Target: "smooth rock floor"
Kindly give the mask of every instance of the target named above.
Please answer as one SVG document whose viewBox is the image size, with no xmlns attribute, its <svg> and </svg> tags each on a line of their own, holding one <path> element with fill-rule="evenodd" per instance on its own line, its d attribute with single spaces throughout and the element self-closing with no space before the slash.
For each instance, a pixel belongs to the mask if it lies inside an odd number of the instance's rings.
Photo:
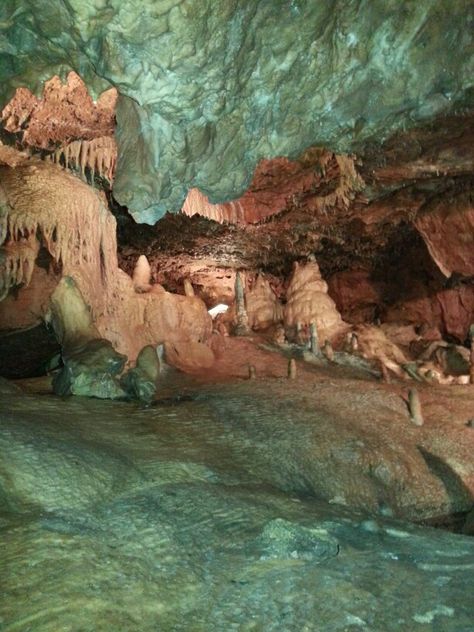
<svg viewBox="0 0 474 632">
<path fill-rule="evenodd" d="M 0 388 L 0 586 L 0 628 L 2 632 L 197 631 L 266 631 L 474 632 L 474 538 L 394 519 L 386 515 L 413 517 L 418 501 L 421 517 L 435 515 L 444 501 L 445 479 L 436 488 L 436 473 L 411 446 L 420 445 L 433 452 L 436 437 L 441 443 L 444 389 L 427 408 L 433 420 L 420 429 L 410 426 L 396 390 L 355 380 L 315 375 L 313 370 L 294 381 L 269 375 L 253 381 L 221 381 L 174 377 L 163 389 L 157 404 L 145 409 L 135 404 L 73 398 L 63 400 L 45 392 L 26 393 Z M 472 463 L 461 458 L 472 445 L 473 429 L 466 429 L 460 418 L 453 424 L 459 445 L 450 456 L 462 464 L 467 510 Z M 473 403 L 469 390 L 459 396 L 462 411 Z M 433 487 L 425 502 L 419 487 L 424 483 Z M 407 482 L 411 471 L 415 480 L 410 488 Z M 397 446 L 400 436 L 412 438 Z"/>
</svg>

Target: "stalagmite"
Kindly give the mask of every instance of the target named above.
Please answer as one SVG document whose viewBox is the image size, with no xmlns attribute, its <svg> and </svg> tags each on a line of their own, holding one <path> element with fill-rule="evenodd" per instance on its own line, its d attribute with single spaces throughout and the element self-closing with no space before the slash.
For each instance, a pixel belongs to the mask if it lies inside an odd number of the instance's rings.
<svg viewBox="0 0 474 632">
<path fill-rule="evenodd" d="M 185 278 L 184 283 L 184 292 L 186 296 L 191 297 L 195 296 L 195 294 L 193 286 L 190 280 Z"/>
<path fill-rule="evenodd" d="M 296 331 L 295 338 L 296 344 L 303 346 L 306 346 L 307 342 L 307 340 L 304 334 L 302 323 L 298 321 L 296 324 Z"/>
<path fill-rule="evenodd" d="M 389 384 L 390 382 L 390 378 L 388 370 L 386 366 L 382 360 L 380 360 L 379 363 L 381 373 L 382 381 L 385 383 Z"/>
<path fill-rule="evenodd" d="M 353 333 L 351 334 L 350 343 L 350 349 L 351 353 L 353 353 L 357 352 L 359 347 L 358 343 L 358 339 L 357 334 Z"/>
<path fill-rule="evenodd" d="M 471 325 L 469 330 L 470 346 L 470 370 L 469 374 L 470 380 L 470 384 L 474 384 L 474 325 Z"/>
<path fill-rule="evenodd" d="M 283 345 L 286 343 L 286 339 L 285 330 L 282 324 L 278 324 L 274 329 L 272 335 L 272 339 L 273 343 L 279 345 Z"/>
<path fill-rule="evenodd" d="M 334 360 L 334 351 L 332 346 L 329 340 L 326 340 L 323 346 L 323 353 L 327 360 L 331 362 Z"/>
<path fill-rule="evenodd" d="M 317 356 L 321 356 L 321 351 L 317 329 L 316 324 L 313 320 L 310 324 L 310 349 L 313 354 Z"/>
<path fill-rule="evenodd" d="M 418 426 L 422 426 L 424 423 L 419 395 L 417 390 L 413 388 L 409 390 L 408 399 L 408 403 L 411 421 Z"/>
<path fill-rule="evenodd" d="M 289 359 L 288 368 L 288 379 L 295 379 L 296 377 L 296 372 L 297 368 L 296 366 L 296 362 L 294 358 Z"/>
<path fill-rule="evenodd" d="M 259 331 L 267 329 L 273 325 L 282 321 L 283 317 L 283 308 L 271 287 L 269 282 L 262 274 L 258 274 L 253 287 L 245 294 L 246 309 L 248 317 L 249 327 L 253 330 Z"/>
<path fill-rule="evenodd" d="M 299 322 L 303 326 L 309 327 L 311 321 L 315 323 L 320 338 L 332 341 L 339 336 L 344 334 L 348 327 L 341 317 L 334 302 L 328 295 L 328 286 L 321 276 L 319 267 L 315 260 L 310 260 L 302 266 L 295 261 L 293 273 L 287 292 L 287 302 L 284 309 L 284 321 L 287 328 L 297 327 Z"/>
<path fill-rule="evenodd" d="M 236 316 L 236 321 L 233 334 L 239 336 L 250 334 L 250 331 L 247 313 L 245 305 L 245 294 L 240 271 L 236 273 L 235 288 Z"/>
<path fill-rule="evenodd" d="M 133 273 L 133 281 L 134 287 L 136 292 L 140 293 L 147 292 L 151 290 L 151 268 L 147 258 L 145 255 L 140 255 L 135 266 Z"/>
</svg>

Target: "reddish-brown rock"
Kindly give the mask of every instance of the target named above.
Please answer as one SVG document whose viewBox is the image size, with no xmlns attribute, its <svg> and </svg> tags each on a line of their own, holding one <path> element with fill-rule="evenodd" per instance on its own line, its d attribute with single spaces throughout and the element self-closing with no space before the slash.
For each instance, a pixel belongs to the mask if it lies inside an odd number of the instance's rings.
<svg viewBox="0 0 474 632">
<path fill-rule="evenodd" d="M 425 207 L 422 212 L 418 214 L 415 223 L 424 240 L 433 259 L 446 277 L 450 277 L 454 273 L 466 276 L 474 276 L 474 201 L 470 194 L 462 194 L 454 197 L 444 197 Z"/>
<path fill-rule="evenodd" d="M 165 345 L 165 358 L 167 363 L 184 372 L 192 372 L 211 368 L 215 361 L 215 357 L 212 349 L 202 343 L 194 342 L 167 342 Z"/>
<path fill-rule="evenodd" d="M 313 213 L 337 206 L 347 208 L 356 191 L 361 187 L 362 181 L 356 172 L 353 160 L 346 156 L 338 155 L 320 148 L 310 148 L 299 160 L 291 161 L 283 156 L 269 160 L 265 159 L 258 164 L 249 189 L 237 200 L 219 204 L 211 204 L 207 197 L 197 189 L 191 189 L 181 211 L 190 216 L 199 214 L 219 222 L 225 222 L 245 224 L 254 224 L 304 201 L 308 211 Z"/>
<path fill-rule="evenodd" d="M 100 137 L 113 135 L 115 126 L 115 108 L 117 93 L 116 89 L 111 89 L 102 94 L 95 104 L 81 78 L 74 72 L 70 72 L 64 85 L 56 75 L 45 84 L 42 96 L 39 100 L 26 88 L 19 88 L 12 99 L 5 107 L 1 116 L 6 130 L 15 133 L 22 133 L 22 143 L 32 147 L 44 149 L 52 149 L 59 145 L 66 144 L 74 140 L 89 140 Z"/>
<path fill-rule="evenodd" d="M 383 285 L 372 280 L 369 270 L 348 270 L 333 274 L 328 282 L 329 293 L 335 302 L 338 309 L 344 320 L 356 324 L 374 320 L 378 313 L 383 300 Z"/>
</svg>

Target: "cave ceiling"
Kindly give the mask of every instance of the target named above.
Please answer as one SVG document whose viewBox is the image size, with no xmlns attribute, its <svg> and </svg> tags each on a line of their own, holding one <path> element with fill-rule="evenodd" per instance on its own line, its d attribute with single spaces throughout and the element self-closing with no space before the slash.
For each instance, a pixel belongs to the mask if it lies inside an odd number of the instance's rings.
<svg viewBox="0 0 474 632">
<path fill-rule="evenodd" d="M 120 151 L 113 191 L 117 201 L 128 208 L 136 220 L 153 224 L 168 211 L 179 211 L 188 190 L 197 187 L 215 203 L 238 198 L 250 184 L 258 161 L 279 156 L 298 157 L 310 146 L 326 147 L 339 153 L 354 152 L 365 157 L 363 178 L 369 184 L 363 196 L 370 200 L 397 193 L 389 190 L 396 166 L 398 180 L 417 188 L 416 195 L 425 199 L 436 170 L 464 178 L 472 165 L 469 151 L 464 162 L 437 138 L 432 148 L 423 135 L 427 124 L 438 117 L 465 116 L 472 106 L 474 67 L 473 43 L 474 5 L 468 0 L 405 2 L 387 0 L 382 3 L 354 0 L 313 2 L 300 0 L 261 1 L 169 0 L 67 0 L 3 0 L 0 7 L 0 76 L 4 106 L 17 87 L 26 86 L 39 93 L 44 82 L 55 74 L 64 78 L 71 69 L 79 73 L 94 96 L 113 86 L 118 89 L 116 140 Z M 369 152 L 394 138 L 402 140 L 404 132 L 408 137 L 392 147 L 385 145 L 384 165 Z M 408 134 L 414 128 L 422 130 L 419 137 Z"/>
</svg>

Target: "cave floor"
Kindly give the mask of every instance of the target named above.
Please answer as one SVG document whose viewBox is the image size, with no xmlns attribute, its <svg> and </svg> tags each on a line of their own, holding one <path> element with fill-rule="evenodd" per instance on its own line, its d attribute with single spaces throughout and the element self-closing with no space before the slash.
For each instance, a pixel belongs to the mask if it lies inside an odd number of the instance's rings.
<svg viewBox="0 0 474 632">
<path fill-rule="evenodd" d="M 343 370 L 317 367 L 299 361 L 296 380 L 286 379 L 287 359 L 246 340 L 229 339 L 214 369 L 205 375 L 186 376 L 171 372 L 164 378 L 157 402 L 148 408 L 132 403 L 53 397 L 44 381 L 30 380 L 17 387 L 0 383 L 0 432 L 1 576 L 0 629 L 4 632 L 113 631 L 225 631 L 230 630 L 287 631 L 474 631 L 474 538 L 412 523 L 468 511 L 472 504 L 474 480 L 474 429 L 465 425 L 474 412 L 474 390 L 470 387 L 419 387 L 426 424 L 419 428 L 410 423 L 404 398 L 410 383 L 383 384 Z M 257 367 L 257 380 L 246 380 L 249 361 Z"/>
</svg>

